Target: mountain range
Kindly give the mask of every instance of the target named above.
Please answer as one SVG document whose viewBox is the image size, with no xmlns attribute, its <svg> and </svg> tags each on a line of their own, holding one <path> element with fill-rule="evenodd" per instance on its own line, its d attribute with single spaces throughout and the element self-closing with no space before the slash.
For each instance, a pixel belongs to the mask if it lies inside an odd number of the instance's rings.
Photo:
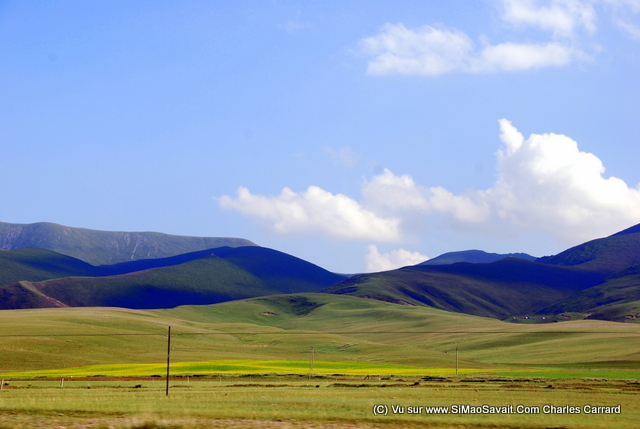
<svg viewBox="0 0 640 429">
<path fill-rule="evenodd" d="M 262 247 L 244 239 L 183 237 L 156 233 L 125 233 L 87 230 L 46 223 L 23 225 L 0 223 L 0 242 L 6 250 L 0 251 L 0 309 L 12 309 L 46 307 L 105 306 L 141 309 L 168 308 L 189 304 L 208 304 L 276 294 L 318 293 L 345 295 L 411 306 L 428 306 L 443 310 L 514 321 L 552 321 L 585 318 L 632 322 L 640 320 L 640 224 L 608 237 L 590 241 L 555 255 L 536 259 L 528 254 L 492 254 L 477 250 L 451 252 L 417 265 L 389 271 L 348 276 L 332 273 L 311 263 L 275 250 Z M 101 264 L 94 261 L 118 261 L 110 264 Z M 215 246 L 202 249 L 207 243 Z"/>
<path fill-rule="evenodd" d="M 194 237 L 170 235 L 154 232 L 113 232 L 63 226 L 54 223 L 42 222 L 30 224 L 17 224 L 0 222 L 0 250 L 10 250 L 29 247 L 34 247 L 46 249 L 77 258 L 94 265 L 110 264 L 141 259 L 159 258 L 222 246 L 236 247 L 241 246 L 255 246 L 255 244 L 245 239 L 220 237 Z"/>
</svg>

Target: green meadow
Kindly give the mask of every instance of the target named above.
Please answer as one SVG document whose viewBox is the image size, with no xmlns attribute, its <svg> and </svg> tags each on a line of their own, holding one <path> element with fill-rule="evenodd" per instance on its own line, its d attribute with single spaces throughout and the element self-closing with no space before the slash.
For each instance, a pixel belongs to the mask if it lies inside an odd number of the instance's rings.
<svg viewBox="0 0 640 429">
<path fill-rule="evenodd" d="M 187 306 L 164 310 L 133 310 L 117 308 L 74 308 L 0 311 L 0 375 L 7 384 L 0 393 L 0 427 L 32 427 L 45 421 L 64 427 L 162 428 L 253 427 L 260 420 L 263 427 L 323 427 L 423 427 L 428 421 L 429 427 L 636 427 L 640 409 L 640 328 L 639 324 L 583 320 L 533 325 L 512 323 L 423 307 L 404 306 L 354 297 L 319 294 L 302 294 L 265 297 L 206 306 Z M 376 403 L 397 405 L 506 404 L 624 405 L 622 415 L 460 415 L 436 416 L 414 415 L 374 416 L 371 409 Z M 171 400 L 164 397 L 168 329 L 171 325 Z M 313 372 L 310 367 L 311 347 L 314 352 Z M 459 375 L 455 376 L 457 348 Z"/>
<path fill-rule="evenodd" d="M 357 375 L 364 376 L 369 375 L 384 376 L 455 375 L 455 368 L 428 368 L 367 362 L 347 361 L 315 361 L 311 370 L 310 360 L 302 361 L 240 359 L 230 360 L 209 361 L 201 362 L 175 362 L 170 365 L 170 373 L 174 376 L 229 374 L 268 374 Z M 165 362 L 154 364 L 127 364 L 93 365 L 71 368 L 16 372 L 0 374 L 3 378 L 80 377 L 108 377 L 165 376 L 167 367 Z M 501 371 L 497 369 L 481 369 L 466 368 L 459 370 L 459 374 L 491 373 Z"/>
</svg>

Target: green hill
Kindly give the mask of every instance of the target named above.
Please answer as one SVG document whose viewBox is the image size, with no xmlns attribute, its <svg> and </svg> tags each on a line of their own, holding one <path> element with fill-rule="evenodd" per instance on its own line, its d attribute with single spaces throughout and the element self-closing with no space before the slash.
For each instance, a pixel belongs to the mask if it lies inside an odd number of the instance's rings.
<svg viewBox="0 0 640 429">
<path fill-rule="evenodd" d="M 459 347 L 461 368 L 495 369 L 497 365 L 567 365 L 573 367 L 636 367 L 640 359 L 640 326 L 593 320 L 585 320 L 545 325 L 520 325 L 421 306 L 401 306 L 379 301 L 329 294 L 295 294 L 263 297 L 204 306 L 186 306 L 163 310 L 136 310 L 116 308 L 67 308 L 0 311 L 0 367 L 4 372 L 24 370 L 64 368 L 86 365 L 123 363 L 162 363 L 166 358 L 166 326 L 172 326 L 172 363 L 224 359 L 274 359 L 303 360 L 308 358 L 309 347 L 314 346 L 317 360 L 372 362 L 439 368 L 452 368 L 455 364 L 453 351 Z"/>
<path fill-rule="evenodd" d="M 4 259 L 11 262 L 21 255 L 23 264 L 6 274 L 5 278 L 14 282 L 0 288 L 0 308 L 7 309 L 76 306 L 110 306 L 132 308 L 167 308 L 188 304 L 208 304 L 259 296 L 285 293 L 316 292 L 344 278 L 310 263 L 278 251 L 255 246 L 234 249 L 227 247 L 196 252 L 165 258 L 134 261 L 108 266 L 93 267 L 81 261 L 43 249 L 25 249 L 1 252 L 14 257 Z M 36 271 L 32 266 L 51 267 L 50 271 Z M 0 267 L 13 266 L 0 260 Z M 35 261 L 29 261 L 30 254 Z"/>
<path fill-rule="evenodd" d="M 80 259 L 94 265 L 101 265 L 141 259 L 159 258 L 217 247 L 255 246 L 255 244 L 247 240 L 236 238 L 221 238 L 180 236 L 149 232 L 113 232 L 69 227 L 51 223 L 15 224 L 0 222 L 0 249 L 8 250 L 29 247 L 37 247 L 51 250 Z"/>
<path fill-rule="evenodd" d="M 423 262 L 417 265 L 442 265 L 451 264 L 459 262 L 480 263 L 489 263 L 510 257 L 513 257 L 532 261 L 536 260 L 536 258 L 525 253 L 512 253 L 506 254 L 490 253 L 475 249 L 472 250 L 449 252 Z"/>
<path fill-rule="evenodd" d="M 417 305 L 424 305 L 445 310 L 501 319 L 515 315 L 532 313 L 588 287 L 598 284 L 604 279 L 604 275 L 566 267 L 559 267 L 537 263 L 515 258 L 509 258 L 488 264 L 478 264 L 462 263 L 430 266 L 420 265 L 386 272 L 358 275 L 336 284 L 322 291 L 327 293 L 344 294 L 402 304 Z"/>
<path fill-rule="evenodd" d="M 44 249 L 32 248 L 24 248 L 15 250 L 0 250 L 0 286 L 16 282 L 21 280 L 38 281 L 55 278 L 69 276 L 91 276 L 100 275 L 101 270 L 81 260 Z"/>
<path fill-rule="evenodd" d="M 556 255 L 539 258 L 538 262 L 555 265 L 570 266 L 586 270 L 595 271 L 608 274 L 614 274 L 632 266 L 640 264 L 640 224 L 605 238 L 596 239 L 571 248 Z"/>
<path fill-rule="evenodd" d="M 247 246 L 243 247 L 224 247 L 212 249 L 212 253 L 240 267 L 262 279 L 268 285 L 287 293 L 294 293 L 302 291 L 311 291 L 316 292 L 324 288 L 347 278 L 346 276 L 330 272 L 314 264 L 288 254 L 267 248 L 255 246 Z"/>
<path fill-rule="evenodd" d="M 20 282 L 25 294 L 39 293 L 67 306 L 104 306 L 134 308 L 164 308 L 187 304 L 207 304 L 283 292 L 273 288 L 269 288 L 258 278 L 232 264 L 214 256 L 210 256 L 182 264 L 121 275 L 101 277 L 68 277 L 37 282 Z M 8 285 L 16 291 L 15 285 Z M 5 286 L 0 291 L 9 288 Z"/>
<path fill-rule="evenodd" d="M 608 278 L 604 283 L 584 290 L 570 297 L 541 310 L 538 314 L 556 314 L 570 312 L 583 313 L 587 318 L 618 321 L 633 321 L 640 322 L 640 265 L 636 265 Z"/>
</svg>

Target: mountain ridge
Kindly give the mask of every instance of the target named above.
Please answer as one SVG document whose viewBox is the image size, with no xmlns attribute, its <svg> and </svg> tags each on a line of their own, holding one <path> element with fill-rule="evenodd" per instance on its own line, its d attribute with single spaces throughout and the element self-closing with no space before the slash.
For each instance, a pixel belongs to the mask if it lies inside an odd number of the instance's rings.
<svg viewBox="0 0 640 429">
<path fill-rule="evenodd" d="M 66 226 L 48 222 L 41 222 L 29 224 L 16 224 L 0 222 L 0 250 L 12 250 L 29 247 L 43 248 L 79 259 L 94 265 L 105 265 L 134 260 L 173 256 L 199 250 L 224 246 L 234 247 L 239 246 L 256 246 L 256 244 L 246 239 L 226 237 L 199 237 L 172 235 L 154 232 L 134 232 L 104 231 Z"/>
<path fill-rule="evenodd" d="M 531 261 L 537 260 L 537 258 L 525 253 L 511 253 L 505 254 L 491 253 L 476 249 L 469 249 L 471 250 L 448 252 L 418 264 L 416 265 L 441 265 L 452 264 L 458 262 L 481 263 L 489 263 L 510 257 L 514 257 Z"/>
</svg>

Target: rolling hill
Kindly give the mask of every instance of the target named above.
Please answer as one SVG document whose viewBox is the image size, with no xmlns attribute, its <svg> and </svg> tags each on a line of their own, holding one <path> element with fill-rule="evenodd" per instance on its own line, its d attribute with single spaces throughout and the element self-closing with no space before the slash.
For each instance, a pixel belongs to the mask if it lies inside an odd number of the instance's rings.
<svg viewBox="0 0 640 429">
<path fill-rule="evenodd" d="M 417 265 L 442 265 L 451 264 L 459 262 L 480 263 L 489 263 L 510 257 L 513 257 L 533 261 L 538 259 L 525 253 L 514 253 L 504 254 L 490 253 L 474 249 L 475 250 L 458 251 L 445 253 L 436 257 L 423 262 Z"/>
<path fill-rule="evenodd" d="M 515 258 L 507 258 L 488 264 L 457 263 L 448 265 L 435 265 L 431 266 L 419 265 L 386 272 L 358 275 L 343 281 L 322 291 L 326 293 L 342 294 L 408 305 L 424 305 L 445 310 L 501 319 L 511 316 L 534 312 L 584 289 L 599 283 L 604 279 L 604 275 L 576 269 L 546 265 Z"/>
<path fill-rule="evenodd" d="M 38 281 L 68 276 L 94 276 L 101 275 L 102 270 L 78 259 L 61 254 L 50 250 L 35 248 L 23 248 L 15 250 L 0 250 L 0 286 L 23 280 Z"/>
<path fill-rule="evenodd" d="M 589 319 L 609 320 L 622 322 L 640 319 L 640 265 L 636 265 L 608 278 L 603 283 L 584 290 L 539 311 L 538 313 L 547 315 L 571 312 L 582 313 Z"/>
<path fill-rule="evenodd" d="M 216 359 L 308 359 L 309 346 L 314 346 L 318 360 L 399 364 L 436 368 L 451 368 L 456 365 L 452 351 L 459 347 L 461 367 L 495 369 L 497 365 L 571 365 L 575 367 L 636 367 L 640 359 L 639 326 L 594 320 L 585 320 L 547 325 L 515 325 L 492 319 L 444 311 L 428 307 L 396 305 L 384 302 L 330 294 L 296 294 L 270 296 L 203 306 L 185 306 L 164 310 L 137 310 L 117 308 L 68 308 L 0 311 L 0 367 L 5 371 L 65 368 L 86 365 L 122 363 L 158 363 L 166 359 L 166 326 L 172 326 L 172 362 L 202 361 Z"/>
<path fill-rule="evenodd" d="M 315 265 L 284 253 L 256 246 L 239 248 L 226 247 L 201 251 L 165 258 L 134 261 L 107 266 L 94 267 L 81 261 L 43 249 L 24 249 L 0 252 L 0 256 L 11 255 L 0 260 L 0 272 L 4 273 L 5 284 L 0 289 L 0 309 L 79 306 L 115 306 L 129 308 L 166 308 L 189 304 L 209 304 L 258 296 L 287 293 L 316 292 L 346 277 L 326 271 Z M 22 264 L 13 263 L 19 259 Z"/>
<path fill-rule="evenodd" d="M 608 237 L 592 240 L 566 250 L 556 255 L 539 258 L 536 262 L 555 265 L 576 267 L 580 269 L 604 273 L 609 275 L 617 273 L 632 266 L 640 264 L 640 224 L 639 224 Z"/>
<path fill-rule="evenodd" d="M 171 235 L 152 232 L 113 232 L 69 227 L 47 222 L 28 224 L 16 224 L 0 222 L 0 249 L 8 250 L 31 247 L 47 249 L 85 261 L 93 265 L 102 265 L 134 260 L 167 257 L 217 247 L 256 246 L 246 239 L 232 238 L 192 237 Z"/>
</svg>

